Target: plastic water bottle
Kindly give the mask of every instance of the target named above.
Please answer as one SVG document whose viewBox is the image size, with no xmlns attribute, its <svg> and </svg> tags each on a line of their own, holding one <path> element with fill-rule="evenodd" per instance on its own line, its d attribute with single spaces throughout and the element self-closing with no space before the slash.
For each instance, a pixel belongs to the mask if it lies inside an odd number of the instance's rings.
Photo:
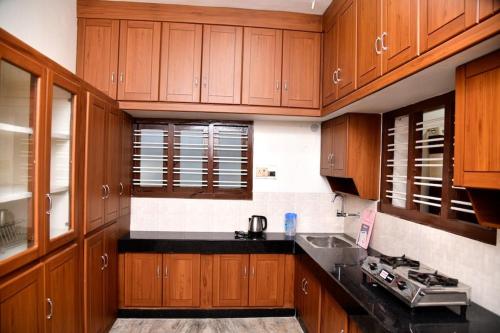
<svg viewBox="0 0 500 333">
<path fill-rule="evenodd" d="M 295 236 L 296 232 L 297 220 L 297 215 L 298 214 L 289 212 L 285 214 L 285 235 L 288 236 Z"/>
</svg>

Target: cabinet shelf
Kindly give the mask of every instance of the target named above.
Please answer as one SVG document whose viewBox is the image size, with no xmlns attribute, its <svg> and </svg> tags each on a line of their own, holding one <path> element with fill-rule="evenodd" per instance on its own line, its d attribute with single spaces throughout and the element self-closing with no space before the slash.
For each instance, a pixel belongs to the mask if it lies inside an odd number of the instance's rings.
<svg viewBox="0 0 500 333">
<path fill-rule="evenodd" d="M 10 132 L 12 133 L 16 133 L 33 134 L 33 129 L 28 127 L 19 126 L 6 123 L 0 123 L 0 131 Z"/>
<path fill-rule="evenodd" d="M 59 133 L 55 132 L 51 134 L 51 138 L 53 139 L 62 140 L 68 140 L 70 139 L 70 135 L 66 133 Z"/>
<path fill-rule="evenodd" d="M 32 192 L 24 191 L 25 187 L 26 186 L 0 186 L 0 203 L 4 203 L 9 202 L 25 199 L 31 198 L 32 196 Z"/>
<path fill-rule="evenodd" d="M 51 194 L 58 194 L 66 192 L 69 190 L 69 186 L 55 186 L 51 188 L 50 191 Z"/>
</svg>

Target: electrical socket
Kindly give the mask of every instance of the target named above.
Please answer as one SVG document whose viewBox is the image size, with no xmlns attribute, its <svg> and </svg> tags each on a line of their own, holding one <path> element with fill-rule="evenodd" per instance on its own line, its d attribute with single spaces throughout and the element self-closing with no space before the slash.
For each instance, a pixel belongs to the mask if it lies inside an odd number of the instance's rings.
<svg viewBox="0 0 500 333">
<path fill-rule="evenodd" d="M 264 167 L 257 167 L 256 170 L 256 177 L 267 177 L 269 176 L 269 172 L 268 168 Z"/>
</svg>

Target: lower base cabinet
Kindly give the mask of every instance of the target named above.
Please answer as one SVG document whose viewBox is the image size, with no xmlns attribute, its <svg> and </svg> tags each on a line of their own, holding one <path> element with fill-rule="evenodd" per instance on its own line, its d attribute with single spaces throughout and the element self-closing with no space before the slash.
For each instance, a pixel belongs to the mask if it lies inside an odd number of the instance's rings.
<svg viewBox="0 0 500 333">
<path fill-rule="evenodd" d="M 348 319 L 347 314 L 337 302 L 333 296 L 327 291 L 323 289 L 322 293 L 321 310 L 320 333 L 348 333 Z"/>
<path fill-rule="evenodd" d="M 78 314 L 78 258 L 77 245 L 75 244 L 51 256 L 44 261 L 15 275 L 17 276 L 0 283 L 0 332 L 18 333 L 37 332 L 66 332 L 71 333 L 79 331 L 78 326 L 79 321 Z"/>
<path fill-rule="evenodd" d="M 297 315 L 302 324 L 304 325 L 308 333 L 318 333 L 320 326 L 320 313 L 321 289 L 321 285 L 317 278 L 314 275 L 301 260 L 296 260 L 295 299 L 295 303 L 297 311 Z"/>
<path fill-rule="evenodd" d="M 214 255 L 184 254 L 130 253 L 120 255 L 122 263 L 120 270 L 120 292 L 121 306 L 127 308 L 158 308 L 162 307 L 177 308 L 196 308 L 267 307 L 278 308 L 286 305 L 290 307 L 293 302 L 292 292 L 286 288 L 294 284 L 285 282 L 285 270 L 288 265 L 293 267 L 293 256 L 281 254 L 218 254 Z"/>
</svg>

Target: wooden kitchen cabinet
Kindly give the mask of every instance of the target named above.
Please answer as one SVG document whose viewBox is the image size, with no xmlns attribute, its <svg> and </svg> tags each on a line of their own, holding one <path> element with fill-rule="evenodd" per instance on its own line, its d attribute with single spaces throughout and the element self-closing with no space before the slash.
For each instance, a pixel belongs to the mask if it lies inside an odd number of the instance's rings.
<svg viewBox="0 0 500 333">
<path fill-rule="evenodd" d="M 374 80 L 382 75 L 382 46 L 381 42 L 382 28 L 382 0 L 357 0 L 357 85 L 360 87 Z"/>
<path fill-rule="evenodd" d="M 500 1 L 498 0 L 477 0 L 478 2 L 478 9 L 477 7 L 478 12 L 477 14 L 479 21 L 481 21 L 487 18 L 500 10 Z"/>
<path fill-rule="evenodd" d="M 149 253 L 125 253 L 124 280 L 124 305 L 130 307 L 160 307 L 162 303 L 162 255 Z"/>
<path fill-rule="evenodd" d="M 117 97 L 118 69 L 119 28 L 119 20 L 101 19 L 94 19 L 78 18 L 78 45 L 77 74 L 90 84 L 109 96 L 114 99 Z"/>
<path fill-rule="evenodd" d="M 320 60 L 320 42 L 321 38 L 320 34 L 316 33 L 292 31 L 284 31 L 283 36 L 283 61 L 282 106 L 294 107 L 319 108 Z"/>
<path fill-rule="evenodd" d="M 476 23 L 477 8 L 481 0 L 464 0 L 444 1 L 420 0 L 420 51 L 424 52 L 434 47 L 460 33 Z"/>
<path fill-rule="evenodd" d="M 358 195 L 362 198 L 374 200 L 378 199 L 378 181 L 377 176 L 379 168 L 380 154 L 380 115 L 370 114 L 347 114 L 328 121 L 322 124 L 321 163 L 320 174 L 329 177 L 329 182 L 333 189 Z"/>
<path fill-rule="evenodd" d="M 160 67 L 160 48 L 161 22 L 121 20 L 120 25 L 119 63 L 118 88 L 118 99 L 123 100 L 146 101 L 154 101 L 158 100 L 158 90 Z"/>
<path fill-rule="evenodd" d="M 213 282 L 213 307 L 240 307 L 248 305 L 248 278 L 249 256 L 246 254 L 221 254 L 217 255 L 214 255 Z"/>
<path fill-rule="evenodd" d="M 163 254 L 163 298 L 162 305 L 169 307 L 200 307 L 200 254 Z"/>
<path fill-rule="evenodd" d="M 72 333 L 81 331 L 78 325 L 80 316 L 79 315 L 80 306 L 78 306 L 79 294 L 78 289 L 80 285 L 78 251 L 77 245 L 75 244 L 53 256 L 46 260 L 44 264 L 45 276 L 45 290 L 46 308 L 45 333 L 56 333 L 63 332 Z"/>
<path fill-rule="evenodd" d="M 284 287 L 285 255 L 273 254 L 250 254 L 250 261 L 249 295 L 249 306 L 262 306 L 279 307 L 283 306 Z"/>
<path fill-rule="evenodd" d="M 500 105 L 498 101 L 500 90 L 500 51 L 496 51 L 490 54 L 459 67 L 456 73 L 455 108 L 455 128 L 454 185 L 473 188 L 492 189 L 500 190 L 500 138 L 498 134 L 498 125 L 500 121 Z"/>
<path fill-rule="evenodd" d="M 120 168 L 121 170 L 121 128 L 122 124 L 121 111 L 114 107 L 108 104 L 106 114 L 106 131 L 105 135 L 106 139 L 104 142 L 106 143 L 105 164 L 105 180 L 104 184 L 106 184 L 105 207 L 105 223 L 108 223 L 117 219 L 120 214 L 120 194 L 122 191 L 120 183 L 121 179 Z"/>
<path fill-rule="evenodd" d="M 12 333 L 39 332 L 43 332 L 44 328 L 45 309 L 44 302 L 44 282 L 43 265 L 39 264 L 18 274 L 14 277 L 0 284 L 0 331 Z"/>
<path fill-rule="evenodd" d="M 322 298 L 321 303 L 321 308 L 320 333 L 326 333 L 337 332 L 341 333 L 353 332 L 351 331 L 347 330 L 351 328 L 348 325 L 348 318 L 347 314 L 341 306 L 337 302 L 333 296 L 326 290 L 323 288 L 321 295 Z"/>
<path fill-rule="evenodd" d="M 337 72 L 336 76 L 338 88 L 338 97 L 340 98 L 348 94 L 356 89 L 356 73 L 355 69 L 356 63 L 356 0 L 345 0 L 344 4 L 342 5 L 337 17 L 338 23 L 338 41 Z"/>
<path fill-rule="evenodd" d="M 282 30 L 244 27 L 244 34 L 243 69 L 242 96 L 242 104 L 273 106 L 281 106 L 281 80 L 282 58 Z"/>
<path fill-rule="evenodd" d="M 323 106 L 330 104 L 338 98 L 338 89 L 336 76 L 337 70 L 338 48 L 338 25 L 335 19 L 330 29 L 323 34 L 323 71 L 322 84 Z"/>
<path fill-rule="evenodd" d="M 132 147 L 133 135 L 133 125 L 132 118 L 128 115 L 122 112 L 121 127 L 121 162 L 119 167 L 121 172 L 120 177 L 120 198 L 119 202 L 120 208 L 120 217 L 130 215 L 131 193 L 132 165 L 133 145 Z"/>
<path fill-rule="evenodd" d="M 296 260 L 295 283 L 295 305 L 297 312 L 297 316 L 306 328 L 309 333 L 319 333 L 320 325 L 320 319 L 321 285 L 319 281 L 305 264 L 302 260 Z"/>
<path fill-rule="evenodd" d="M 169 23 L 163 22 L 162 27 L 161 58 L 160 91 L 160 100 L 164 101 L 179 102 L 200 102 L 200 83 L 201 61 L 202 35 L 202 25 L 198 24 L 176 23 Z"/>
<path fill-rule="evenodd" d="M 105 250 L 104 254 L 105 260 L 105 268 L 104 285 L 105 289 L 104 296 L 104 317 L 105 327 L 110 328 L 117 317 L 118 303 L 118 240 L 121 236 L 121 232 L 119 223 L 114 223 L 105 229 L 104 230 L 104 242 Z"/>
<path fill-rule="evenodd" d="M 208 103 L 235 104 L 240 104 L 241 97 L 242 64 L 243 32 L 243 27 L 208 25 L 204 25 L 203 30 L 203 61 L 201 91 L 201 103 Z"/>
</svg>

